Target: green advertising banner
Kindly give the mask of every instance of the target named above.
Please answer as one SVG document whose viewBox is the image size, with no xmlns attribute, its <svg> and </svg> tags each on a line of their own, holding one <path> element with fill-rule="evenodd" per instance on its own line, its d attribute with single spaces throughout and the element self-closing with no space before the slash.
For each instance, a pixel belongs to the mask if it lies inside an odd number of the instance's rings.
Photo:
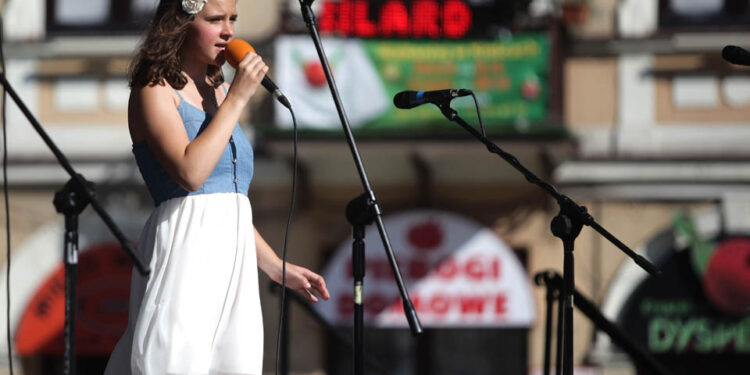
<svg viewBox="0 0 750 375">
<path fill-rule="evenodd" d="M 534 133 L 537 128 L 547 126 L 549 99 L 549 38 L 543 33 L 519 35 L 503 41 L 409 41 L 341 39 L 324 39 L 324 44 L 348 116 L 355 131 L 382 132 L 406 132 L 425 127 L 452 126 L 434 105 L 427 104 L 408 110 L 397 109 L 392 102 L 393 96 L 403 90 L 423 91 L 456 88 L 472 89 L 476 95 L 487 130 L 512 129 L 520 133 Z M 278 38 L 276 46 L 276 70 L 279 84 L 295 106 L 301 129 L 340 130 L 340 123 L 316 53 L 310 41 L 303 37 L 288 36 Z M 453 99 L 452 105 L 468 122 L 476 124 L 475 106 L 471 96 Z M 286 112 L 277 106 L 276 122 L 283 128 L 292 127 Z"/>
<path fill-rule="evenodd" d="M 488 125 L 516 123 L 538 123 L 546 120 L 548 96 L 548 39 L 541 35 L 519 37 L 503 42 L 365 42 L 366 50 L 376 66 L 390 97 L 405 89 L 423 91 L 450 88 L 470 88 L 476 93 L 484 119 Z M 372 127 L 402 126 L 416 123 L 428 123 L 441 122 L 445 120 L 441 113 L 431 106 L 424 105 L 410 110 L 393 109 L 373 122 Z M 457 110 L 465 109 L 470 111 L 474 109 L 473 101 L 468 97 L 455 100 L 453 107 Z"/>
</svg>

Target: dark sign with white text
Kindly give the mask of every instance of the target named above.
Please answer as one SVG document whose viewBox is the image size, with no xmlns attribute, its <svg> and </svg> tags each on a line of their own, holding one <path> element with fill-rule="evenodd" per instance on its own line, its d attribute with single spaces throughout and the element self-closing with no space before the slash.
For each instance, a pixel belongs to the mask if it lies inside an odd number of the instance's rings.
<svg viewBox="0 0 750 375">
<path fill-rule="evenodd" d="M 717 374 L 728 375 L 748 373 L 747 364 L 750 360 L 750 266 L 750 238 L 738 236 L 721 236 L 717 238 L 703 238 L 688 219 L 680 216 L 675 221 L 674 230 L 665 232 L 647 244 L 649 259 L 659 259 L 655 262 L 662 272 L 659 276 L 648 276 L 634 288 L 623 305 L 617 317 L 617 324 L 675 374 Z"/>
</svg>

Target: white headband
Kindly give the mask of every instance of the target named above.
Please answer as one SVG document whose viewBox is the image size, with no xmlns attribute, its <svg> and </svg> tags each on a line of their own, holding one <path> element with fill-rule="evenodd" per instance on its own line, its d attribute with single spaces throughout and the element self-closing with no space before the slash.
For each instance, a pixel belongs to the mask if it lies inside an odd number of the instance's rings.
<svg viewBox="0 0 750 375">
<path fill-rule="evenodd" d="M 199 13 L 207 2 L 209 0 L 182 0 L 182 9 L 187 13 L 193 15 Z"/>
</svg>

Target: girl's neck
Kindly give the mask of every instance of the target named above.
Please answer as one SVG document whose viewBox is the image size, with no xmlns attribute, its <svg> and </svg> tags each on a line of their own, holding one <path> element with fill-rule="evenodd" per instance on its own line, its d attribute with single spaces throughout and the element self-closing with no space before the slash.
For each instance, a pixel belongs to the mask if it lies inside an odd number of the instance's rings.
<svg viewBox="0 0 750 375">
<path fill-rule="evenodd" d="M 183 64 L 182 70 L 187 77 L 195 84 L 197 88 L 203 88 L 208 85 L 207 78 L 207 65 L 203 64 Z"/>
</svg>

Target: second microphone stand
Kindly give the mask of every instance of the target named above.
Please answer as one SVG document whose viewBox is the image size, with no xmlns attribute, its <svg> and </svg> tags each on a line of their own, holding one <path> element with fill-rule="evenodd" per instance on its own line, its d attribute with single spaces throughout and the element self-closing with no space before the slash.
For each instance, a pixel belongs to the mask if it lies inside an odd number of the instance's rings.
<svg viewBox="0 0 750 375">
<path fill-rule="evenodd" d="M 351 201 L 347 207 L 347 220 L 352 224 L 354 238 L 353 245 L 354 294 L 354 375 L 363 375 L 364 339 L 363 319 L 364 269 L 364 227 L 374 222 L 377 227 L 398 288 L 401 296 L 405 314 L 411 331 L 414 337 L 422 332 L 422 328 L 401 276 L 381 215 L 382 211 L 378 203 L 374 192 L 370 185 L 346 115 L 345 111 L 317 30 L 315 15 L 311 8 L 312 0 L 300 0 L 301 12 L 312 38 L 327 80 L 346 138 L 364 190 L 363 194 Z"/>
<path fill-rule="evenodd" d="M 563 274 L 563 286 L 560 292 L 560 300 L 563 305 L 563 319 L 562 330 L 558 330 L 558 340 L 562 340 L 562 370 L 564 375 L 573 375 L 573 298 L 575 293 L 574 278 L 574 247 L 575 241 L 584 224 L 591 227 L 616 246 L 650 274 L 655 275 L 661 273 L 656 267 L 643 257 L 637 254 L 596 222 L 585 207 L 579 205 L 570 198 L 558 192 L 554 186 L 542 180 L 520 163 L 516 157 L 506 152 L 464 121 L 450 105 L 450 98 L 444 102 L 436 104 L 446 118 L 458 124 L 483 143 L 491 153 L 497 154 L 517 170 L 522 173 L 527 181 L 540 187 L 556 201 L 559 207 L 559 213 L 551 221 L 551 233 L 562 240 L 564 249 Z"/>
</svg>

